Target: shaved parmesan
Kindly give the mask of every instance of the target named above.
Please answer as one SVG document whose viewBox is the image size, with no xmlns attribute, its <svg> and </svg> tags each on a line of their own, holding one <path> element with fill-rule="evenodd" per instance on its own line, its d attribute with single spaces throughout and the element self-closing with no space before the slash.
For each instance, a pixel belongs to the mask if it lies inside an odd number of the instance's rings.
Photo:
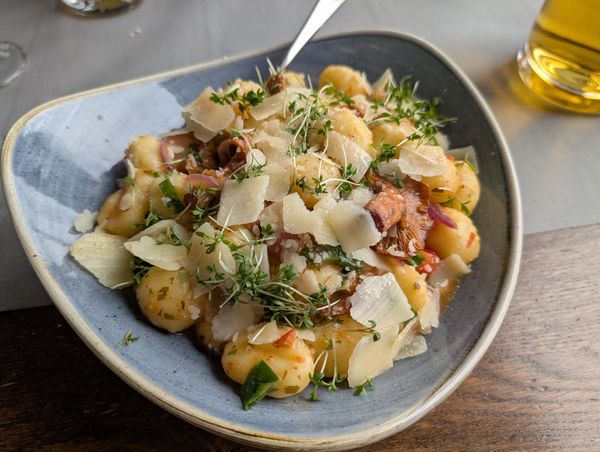
<svg viewBox="0 0 600 452">
<path fill-rule="evenodd" d="M 252 306 L 242 303 L 231 305 L 226 305 L 221 308 L 218 313 L 212 320 L 212 329 L 214 337 L 217 341 L 229 341 L 237 333 L 243 331 L 252 325 L 255 320 L 255 315 Z"/>
<path fill-rule="evenodd" d="M 266 97 L 261 103 L 249 109 L 251 115 L 257 120 L 261 121 L 273 115 L 284 115 L 287 111 L 287 105 L 298 98 L 300 94 L 307 97 L 311 94 L 311 91 L 305 88 L 290 88 L 271 96 Z"/>
<path fill-rule="evenodd" d="M 256 177 L 251 177 L 243 180 L 241 183 L 232 179 L 224 182 L 220 200 L 219 210 L 217 216 L 217 222 L 222 225 L 230 226 L 251 223 L 256 221 L 264 208 L 264 204 L 267 188 L 269 184 L 269 176 L 263 175 Z"/>
<path fill-rule="evenodd" d="M 477 162 L 476 149 L 472 146 L 467 146 L 467 147 L 451 149 L 452 150 L 447 151 L 447 155 L 449 155 L 455 158 L 455 160 L 463 160 L 467 161 L 472 164 L 475 169 L 475 173 L 479 173 L 479 167 Z"/>
<path fill-rule="evenodd" d="M 400 331 L 395 340 L 393 346 L 394 356 L 394 360 L 401 359 L 397 357 L 399 352 L 404 346 L 408 344 L 414 339 L 417 334 L 416 329 L 417 324 L 417 320 L 416 315 L 413 319 L 405 323 L 404 327 Z"/>
<path fill-rule="evenodd" d="M 317 280 L 315 272 L 307 269 L 299 275 L 299 276 L 294 282 L 294 287 L 306 294 L 318 293 L 320 289 L 318 280 Z"/>
<path fill-rule="evenodd" d="M 305 270 L 307 265 L 305 257 L 298 254 L 298 253 L 284 249 L 282 250 L 281 257 L 281 267 L 291 265 L 297 273 L 301 273 Z"/>
<path fill-rule="evenodd" d="M 363 187 L 355 187 L 350 193 L 347 198 L 349 200 L 354 202 L 361 207 L 364 207 L 374 196 L 373 192 L 367 188 Z"/>
<path fill-rule="evenodd" d="M 209 279 L 214 275 L 208 268 L 214 268 L 217 272 L 227 274 L 234 273 L 236 269 L 236 265 L 235 260 L 229 247 L 220 241 L 215 246 L 213 253 L 207 253 L 207 245 L 215 243 L 215 235 L 217 231 L 208 223 L 203 223 L 190 240 L 191 245 L 188 256 L 185 262 L 185 267 L 190 274 L 196 274 L 200 280 Z"/>
<path fill-rule="evenodd" d="M 260 326 L 259 326 L 257 330 L 249 333 L 248 336 L 248 340 L 249 344 L 256 345 L 272 343 L 278 340 L 282 336 L 292 329 L 289 327 L 279 327 L 275 320 L 271 320 L 271 321 Z"/>
<path fill-rule="evenodd" d="M 382 74 L 379 79 L 372 84 L 373 97 L 383 100 L 387 95 L 386 85 L 396 86 L 393 73 L 390 68 L 387 68 Z"/>
<path fill-rule="evenodd" d="M 267 136 L 259 141 L 254 140 L 256 147 L 264 153 L 270 161 L 277 163 L 282 166 L 286 167 L 292 164 L 292 161 L 287 152 L 290 143 L 288 140 L 277 137 Z"/>
<path fill-rule="evenodd" d="M 326 150 L 327 155 L 340 164 L 345 167 L 350 164 L 357 172 L 349 178 L 353 181 L 358 183 L 363 177 L 369 168 L 372 161 L 372 157 L 355 142 L 349 138 L 334 131 L 329 133 L 328 146 Z"/>
<path fill-rule="evenodd" d="M 400 170 L 405 174 L 412 176 L 435 176 L 440 175 L 447 171 L 449 164 L 443 149 L 439 146 L 435 146 L 424 144 L 420 144 L 410 141 L 401 147 L 400 151 L 399 162 Z"/>
<path fill-rule="evenodd" d="M 187 248 L 181 245 L 160 244 L 153 238 L 149 236 L 144 236 L 136 240 L 131 240 L 124 243 L 125 248 L 135 256 L 155 266 L 165 270 L 174 271 L 183 267 L 187 257 Z"/>
<path fill-rule="evenodd" d="M 331 227 L 337 239 L 346 253 L 350 254 L 354 251 L 374 245 L 381 239 L 381 234 L 377 229 L 371 215 L 365 210 L 353 202 L 345 200 L 340 202 L 328 212 L 327 221 Z"/>
<path fill-rule="evenodd" d="M 393 325 L 397 325 L 413 317 L 413 313 L 406 297 L 395 278 L 390 272 L 380 276 L 368 276 L 363 278 L 361 283 L 357 287 L 354 294 L 350 298 L 351 307 L 350 314 L 353 319 L 366 326 L 371 326 L 371 322 L 375 321 L 378 328 Z"/>
<path fill-rule="evenodd" d="M 421 335 L 417 335 L 412 338 L 412 340 L 403 346 L 398 352 L 395 357 L 395 360 L 399 360 L 420 355 L 428 350 L 426 339 Z"/>
<path fill-rule="evenodd" d="M 136 235 L 129 239 L 129 241 L 136 241 L 143 237 L 151 237 L 157 241 L 160 242 L 167 240 L 167 234 L 171 232 L 180 240 L 188 240 L 192 234 L 188 230 L 176 222 L 176 220 L 168 219 L 166 220 L 162 220 L 145 229 Z"/>
<path fill-rule="evenodd" d="M 298 234 L 308 233 L 313 235 L 317 243 L 330 245 L 334 246 L 338 244 L 330 227 L 321 211 L 309 211 L 304 204 L 298 193 L 293 193 L 283 198 L 283 208 L 282 212 L 284 229 L 287 233 Z"/>
<path fill-rule="evenodd" d="M 290 187 L 290 180 L 292 175 L 293 169 L 291 165 L 284 167 L 277 163 L 269 161 L 263 170 L 263 173 L 269 177 L 269 182 L 266 193 L 265 198 L 268 201 L 280 201 L 288 194 Z"/>
<path fill-rule="evenodd" d="M 440 296 L 438 288 L 432 288 L 428 287 L 427 294 L 428 292 L 428 300 L 421 308 L 418 313 L 419 324 L 422 332 L 427 333 L 431 332 L 432 328 L 437 328 L 439 324 L 440 306 Z"/>
<path fill-rule="evenodd" d="M 348 369 L 348 383 L 351 388 L 356 387 L 377 376 L 393 366 L 393 362 L 394 354 L 393 345 L 398 333 L 399 325 L 394 325 L 377 331 L 381 334 L 379 340 L 375 341 L 372 334 L 362 337 L 356 345 L 349 360 Z"/>
<path fill-rule="evenodd" d="M 296 330 L 296 333 L 297 337 L 303 340 L 311 342 L 315 342 L 316 341 L 316 337 L 314 331 L 307 329 L 302 329 L 300 330 Z"/>
<path fill-rule="evenodd" d="M 313 206 L 313 210 L 321 214 L 325 215 L 336 205 L 338 201 L 336 200 L 334 196 L 328 193 L 319 199 L 319 201 Z"/>
<path fill-rule="evenodd" d="M 96 220 L 97 212 L 91 212 L 87 209 L 83 209 L 85 210 L 75 219 L 74 227 L 77 232 L 85 232 L 91 229 L 94 225 Z"/>
<path fill-rule="evenodd" d="M 406 176 L 402 171 L 400 165 L 400 159 L 392 159 L 386 162 L 383 162 L 380 164 L 378 169 L 380 173 L 385 176 L 390 176 L 399 180 L 403 180 Z"/>
<path fill-rule="evenodd" d="M 130 268 L 131 255 L 123 246 L 127 238 L 100 232 L 92 232 L 82 236 L 73 243 L 70 248 L 70 253 L 77 262 L 96 277 L 103 286 L 112 288 L 116 286 L 123 287 L 133 281 L 133 274 Z"/>
<path fill-rule="evenodd" d="M 259 244 L 253 246 L 254 257 L 255 261 L 262 272 L 266 274 L 268 279 L 270 276 L 270 270 L 268 254 L 268 249 L 266 244 Z"/>
<path fill-rule="evenodd" d="M 442 260 L 436 269 L 429 275 L 428 284 L 434 287 L 439 286 L 450 281 L 456 280 L 469 273 L 470 273 L 470 269 L 457 254 L 452 254 Z"/>
<path fill-rule="evenodd" d="M 374 251 L 370 248 L 362 248 L 351 253 L 352 258 L 362 261 L 371 266 L 387 271 L 391 271 L 390 267 L 386 261 Z"/>
<path fill-rule="evenodd" d="M 235 118 L 235 114 L 232 107 L 228 104 L 223 105 L 210 101 L 211 95 L 215 92 L 210 86 L 202 92 L 200 96 L 185 107 L 182 113 L 187 128 L 191 130 L 198 139 L 204 142 L 208 141 L 218 134 L 222 130 L 231 126 Z"/>
<path fill-rule="evenodd" d="M 262 228 L 266 227 L 267 225 L 271 225 L 273 232 L 279 232 L 283 230 L 283 202 L 279 201 L 278 202 L 274 202 L 265 208 L 261 213 L 259 217 L 259 221 Z"/>
</svg>

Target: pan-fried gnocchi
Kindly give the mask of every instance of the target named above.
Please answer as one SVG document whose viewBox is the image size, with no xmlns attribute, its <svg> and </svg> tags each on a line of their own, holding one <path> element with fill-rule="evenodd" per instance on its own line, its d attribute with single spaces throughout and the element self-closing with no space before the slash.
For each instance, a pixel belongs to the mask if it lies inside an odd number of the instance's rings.
<svg viewBox="0 0 600 452">
<path fill-rule="evenodd" d="M 73 257 L 112 289 L 133 286 L 140 310 L 153 326 L 174 334 L 192 328 L 199 347 L 219 357 L 225 374 L 241 386 L 242 407 L 247 410 L 266 396 L 277 399 L 298 395 L 316 401 L 323 390 L 335 391 L 347 384 L 361 393 L 392 362 L 410 355 L 401 351 L 437 326 L 440 309 L 453 297 L 460 279 L 480 253 L 481 243 L 473 215 L 482 193 L 472 155 L 461 156 L 446 149 L 448 141 L 439 131 L 446 121 L 437 111 L 437 103 L 418 98 L 415 87 L 406 76 L 397 84 L 390 69 L 371 85 L 366 75 L 348 66 L 334 65 L 324 68 L 314 88 L 310 78 L 298 72 L 272 73 L 266 80 L 234 80 L 223 88 L 206 87 L 182 112 L 183 128 L 159 136 L 145 135 L 134 138 L 125 152 L 126 175 L 97 214 L 98 227 L 78 240 L 71 249 Z"/>
</svg>

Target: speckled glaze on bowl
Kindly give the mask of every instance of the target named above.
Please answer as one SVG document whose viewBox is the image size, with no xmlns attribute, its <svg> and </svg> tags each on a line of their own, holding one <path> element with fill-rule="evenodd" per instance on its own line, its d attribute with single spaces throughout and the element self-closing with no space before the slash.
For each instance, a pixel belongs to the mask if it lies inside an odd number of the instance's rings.
<svg viewBox="0 0 600 452">
<path fill-rule="evenodd" d="M 156 134 L 182 126 L 181 109 L 207 85 L 218 86 L 237 77 L 255 78 L 255 65 L 266 74 L 266 57 L 278 62 L 282 54 L 281 49 L 200 65 L 65 97 L 38 107 L 21 118 L 8 133 L 2 154 L 2 172 L 4 189 L 17 232 L 33 266 L 55 304 L 81 338 L 103 362 L 132 387 L 163 408 L 200 427 L 241 442 L 279 448 L 334 450 L 360 446 L 382 439 L 411 425 L 447 397 L 466 377 L 486 351 L 500 325 L 508 307 L 517 277 L 521 245 L 521 216 L 518 190 L 509 152 L 488 107 L 466 77 L 436 49 L 414 37 L 392 33 L 370 32 L 328 37 L 311 43 L 299 56 L 292 69 L 311 74 L 313 81 L 327 64 L 345 64 L 364 71 L 372 81 L 389 66 L 398 77 L 407 74 L 420 81 L 419 94 L 425 97 L 440 96 L 444 102 L 442 113 L 459 119 L 445 129 L 453 148 L 472 144 L 477 148 L 483 196 L 473 217 L 482 237 L 481 253 L 437 330 L 427 337 L 429 352 L 418 357 L 398 362 L 393 369 L 376 379 L 375 390 L 356 398 L 348 388 L 334 393 L 322 392 L 320 403 L 310 402 L 305 395 L 283 400 L 266 400 L 248 412 L 242 411 L 236 387 L 227 381 L 218 363 L 196 349 L 187 335 L 164 335 L 141 318 L 130 291 L 112 291 L 99 285 L 94 278 L 68 257 L 68 248 L 77 236 L 72 227 L 75 217 L 84 209 L 97 210 L 106 196 L 115 189 L 115 178 L 125 174 L 120 161 L 127 143 L 138 134 Z M 125 349 L 116 346 L 129 329 L 140 339 Z"/>
</svg>

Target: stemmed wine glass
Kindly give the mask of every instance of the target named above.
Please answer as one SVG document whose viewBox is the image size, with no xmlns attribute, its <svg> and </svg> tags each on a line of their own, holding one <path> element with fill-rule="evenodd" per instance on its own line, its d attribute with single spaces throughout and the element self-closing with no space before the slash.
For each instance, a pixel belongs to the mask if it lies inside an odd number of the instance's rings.
<svg viewBox="0 0 600 452">
<path fill-rule="evenodd" d="M 11 81 L 20 75 L 23 71 L 27 63 L 26 56 L 23 50 L 16 44 L 8 41 L 0 40 L 0 88 L 5 86 Z"/>
</svg>

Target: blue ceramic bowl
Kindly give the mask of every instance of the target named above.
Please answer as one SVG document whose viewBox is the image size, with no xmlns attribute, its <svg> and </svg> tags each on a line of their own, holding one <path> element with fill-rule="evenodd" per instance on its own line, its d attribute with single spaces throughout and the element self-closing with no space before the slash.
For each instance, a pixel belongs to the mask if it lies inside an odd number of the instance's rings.
<svg viewBox="0 0 600 452">
<path fill-rule="evenodd" d="M 472 83 L 436 49 L 413 37 L 390 33 L 363 33 L 330 37 L 310 43 L 291 68 L 311 75 L 313 81 L 328 64 L 345 64 L 364 71 L 372 81 L 389 66 L 398 77 L 407 74 L 420 81 L 419 94 L 425 97 L 440 96 L 444 101 L 442 113 L 459 119 L 445 129 L 453 148 L 472 144 L 477 148 L 483 196 L 473 218 L 481 233 L 482 252 L 438 327 L 427 339 L 430 351 L 418 357 L 398 362 L 393 369 L 376 379 L 375 389 L 358 398 L 347 388 L 334 393 L 323 392 L 320 402 L 310 402 L 305 395 L 283 400 L 266 400 L 247 413 L 241 409 L 237 387 L 228 381 L 217 362 L 195 348 L 189 336 L 163 334 L 143 319 L 138 311 L 131 292 L 107 290 L 68 256 L 68 248 L 77 236 L 72 227 L 75 218 L 83 209 L 98 210 L 106 196 L 115 189 L 115 178 L 125 174 L 120 160 L 128 143 L 135 135 L 159 133 L 182 126 L 180 110 L 207 85 L 219 86 L 235 78 L 255 78 L 255 65 L 266 74 L 266 57 L 278 62 L 284 53 L 281 49 L 205 64 L 74 95 L 42 105 L 21 118 L 8 133 L 2 156 L 4 189 L 19 237 L 35 270 L 61 313 L 94 353 L 133 388 L 167 410 L 196 425 L 235 440 L 264 446 L 331 450 L 369 444 L 408 427 L 447 397 L 471 371 L 493 340 L 507 309 L 516 280 L 521 244 L 521 221 L 519 195 L 510 156 L 490 111 Z M 140 339 L 125 349 L 116 346 L 129 329 Z"/>
</svg>

